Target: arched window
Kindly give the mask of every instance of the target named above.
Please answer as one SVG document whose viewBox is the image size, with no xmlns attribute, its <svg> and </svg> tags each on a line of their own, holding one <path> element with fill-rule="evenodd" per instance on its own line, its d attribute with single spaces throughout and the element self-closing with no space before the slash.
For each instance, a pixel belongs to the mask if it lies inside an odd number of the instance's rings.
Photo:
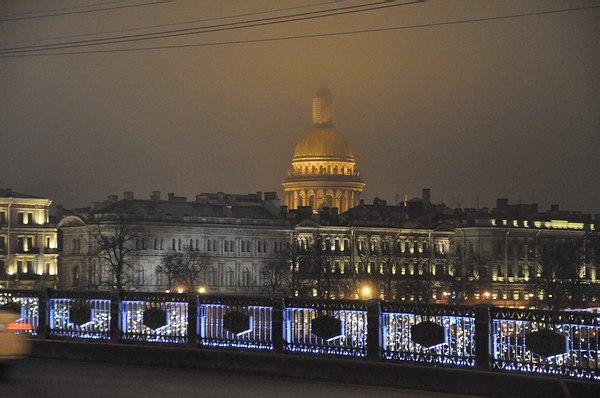
<svg viewBox="0 0 600 398">
<path fill-rule="evenodd" d="M 234 272 L 233 268 L 228 266 L 229 267 L 226 267 L 224 275 L 224 285 L 229 287 L 234 286 Z"/>
<path fill-rule="evenodd" d="M 165 275 L 161 266 L 156 266 L 155 269 L 155 277 L 156 285 L 159 286 L 164 286 L 165 282 Z"/>
<path fill-rule="evenodd" d="M 217 286 L 217 274 L 215 268 L 209 265 L 206 269 L 206 282 L 208 286 Z"/>
<path fill-rule="evenodd" d="M 242 286 L 247 287 L 249 287 L 251 284 L 251 274 L 250 270 L 246 267 L 244 267 L 242 271 Z"/>
<path fill-rule="evenodd" d="M 144 269 L 142 265 L 137 265 L 135 269 L 134 282 L 134 284 L 138 286 L 142 286 L 144 283 Z"/>
<path fill-rule="evenodd" d="M 80 266 L 78 265 L 73 268 L 72 279 L 72 286 L 75 287 L 79 287 L 80 279 Z"/>
</svg>

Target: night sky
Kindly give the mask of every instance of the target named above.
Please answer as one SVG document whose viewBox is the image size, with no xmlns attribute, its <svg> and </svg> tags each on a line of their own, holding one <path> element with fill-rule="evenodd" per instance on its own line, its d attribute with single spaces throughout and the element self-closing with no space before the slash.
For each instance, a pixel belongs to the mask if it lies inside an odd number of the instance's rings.
<svg viewBox="0 0 600 398">
<path fill-rule="evenodd" d="M 393 203 L 401 195 L 420 196 L 422 187 L 432 189 L 432 202 L 464 207 L 495 206 L 495 198 L 504 197 L 515 203 L 560 204 L 562 208 L 600 214 L 600 1 L 570 0 L 445 1 L 441 0 L 280 24 L 116 44 L 66 48 L 54 51 L 9 53 L 6 49 L 219 25 L 375 3 L 371 1 L 190 1 L 4 0 L 0 4 L 0 185 L 22 192 L 48 197 L 67 207 L 80 207 L 124 191 L 134 191 L 137 198 L 147 198 L 154 189 L 190 197 L 201 192 L 246 193 L 260 191 L 280 191 L 297 140 L 311 128 L 311 98 L 324 85 L 334 94 L 336 109 L 335 125 L 349 141 L 366 186 L 365 199 L 370 202 L 376 195 Z M 341 35 L 324 34 L 411 26 L 407 28 Z M 496 18 L 566 9 L 577 10 L 508 18 Z M 312 35 L 301 39 L 253 41 Z M 143 51 L 121 51 L 142 47 L 162 47 Z"/>
</svg>

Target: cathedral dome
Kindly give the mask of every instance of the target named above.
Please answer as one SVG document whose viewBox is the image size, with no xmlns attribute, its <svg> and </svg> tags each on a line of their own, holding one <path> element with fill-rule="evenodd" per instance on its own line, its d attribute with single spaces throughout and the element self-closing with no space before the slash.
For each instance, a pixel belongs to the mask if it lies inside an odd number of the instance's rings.
<svg viewBox="0 0 600 398">
<path fill-rule="evenodd" d="M 294 151 L 294 159 L 303 158 L 316 158 L 320 157 L 331 158 L 335 158 L 354 159 L 353 152 L 342 134 L 334 128 L 329 128 L 315 127 L 306 133 L 298 142 Z"/>
<path fill-rule="evenodd" d="M 334 112 L 334 103 L 332 94 L 328 89 L 322 88 L 317 91 L 312 103 L 313 127 L 297 142 L 294 152 L 291 167 L 288 171 L 288 175 L 282 184 L 285 196 L 285 203 L 291 211 L 304 206 L 311 207 L 314 213 L 325 207 L 337 208 L 340 213 L 358 205 L 365 185 L 362 181 L 356 168 L 354 155 L 344 136 L 333 126 Z"/>
</svg>

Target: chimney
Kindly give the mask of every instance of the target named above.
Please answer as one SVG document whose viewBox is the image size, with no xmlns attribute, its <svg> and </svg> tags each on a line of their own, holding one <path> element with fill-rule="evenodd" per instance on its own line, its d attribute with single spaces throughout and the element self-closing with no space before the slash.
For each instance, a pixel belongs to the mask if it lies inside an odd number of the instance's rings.
<svg viewBox="0 0 600 398">
<path fill-rule="evenodd" d="M 130 201 L 134 199 L 134 193 L 131 191 L 127 191 L 123 193 L 123 198 L 124 200 L 128 200 Z"/>
<path fill-rule="evenodd" d="M 430 194 L 430 189 L 427 188 L 422 190 L 422 197 L 423 209 L 425 210 L 429 210 L 431 205 Z"/>
<path fill-rule="evenodd" d="M 256 195 L 258 199 L 259 200 L 263 200 L 263 193 L 261 191 L 257 191 L 256 194 Z"/>
<path fill-rule="evenodd" d="M 150 197 L 152 201 L 159 202 L 161 199 L 161 191 L 152 191 L 152 193 Z"/>
<path fill-rule="evenodd" d="M 224 192 L 218 192 L 217 195 L 217 199 L 219 203 L 224 203 L 225 201 L 225 196 Z"/>
<path fill-rule="evenodd" d="M 275 192 L 265 192 L 264 195 L 264 200 L 266 201 L 277 200 L 277 193 Z"/>
<path fill-rule="evenodd" d="M 223 215 L 226 217 L 231 217 L 232 215 L 232 206 L 228 205 L 227 205 L 223 207 Z"/>
<path fill-rule="evenodd" d="M 283 205 L 281 206 L 280 207 L 280 214 L 285 215 L 283 214 L 288 214 L 288 206 Z"/>
<path fill-rule="evenodd" d="M 173 201 L 173 200 L 175 197 L 175 193 L 168 193 L 168 201 Z"/>
</svg>

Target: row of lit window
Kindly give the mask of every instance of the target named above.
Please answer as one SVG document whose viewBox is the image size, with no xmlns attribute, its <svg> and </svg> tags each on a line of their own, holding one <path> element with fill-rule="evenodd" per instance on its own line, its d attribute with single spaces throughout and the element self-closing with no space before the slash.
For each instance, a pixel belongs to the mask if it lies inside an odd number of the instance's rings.
<svg viewBox="0 0 600 398">
<path fill-rule="evenodd" d="M 42 225 L 45 223 L 48 223 L 48 215 L 47 211 L 44 211 L 44 216 L 41 218 L 34 219 L 34 211 L 18 211 L 17 214 L 17 225 L 35 225 L 33 224 Z M 4 225 L 7 224 L 7 211 L 0 211 L 0 225 Z"/>
<path fill-rule="evenodd" d="M 36 246 L 36 241 L 35 236 L 22 235 L 18 235 L 16 239 L 17 250 L 25 252 L 33 250 Z M 47 235 L 45 238 L 45 248 L 48 249 L 52 248 L 56 248 L 56 241 L 53 235 Z M 0 250 L 7 250 L 7 235 L 0 235 Z"/>
<path fill-rule="evenodd" d="M 37 261 L 33 258 L 18 258 L 13 263 L 7 267 L 4 260 L 0 260 L 0 274 L 17 275 L 23 274 L 48 275 L 57 275 L 57 267 L 55 261 Z"/>
<path fill-rule="evenodd" d="M 585 224 L 581 222 L 573 222 L 566 220 L 552 220 L 548 221 L 533 221 L 533 226 L 536 228 L 565 229 L 570 229 L 581 230 L 585 228 Z M 529 228 L 531 225 L 528 220 L 508 220 L 504 219 L 500 221 L 502 226 L 520 227 Z M 498 221 L 494 219 L 490 221 L 493 226 L 498 226 Z M 590 229 L 595 231 L 595 225 L 590 223 Z"/>
</svg>

